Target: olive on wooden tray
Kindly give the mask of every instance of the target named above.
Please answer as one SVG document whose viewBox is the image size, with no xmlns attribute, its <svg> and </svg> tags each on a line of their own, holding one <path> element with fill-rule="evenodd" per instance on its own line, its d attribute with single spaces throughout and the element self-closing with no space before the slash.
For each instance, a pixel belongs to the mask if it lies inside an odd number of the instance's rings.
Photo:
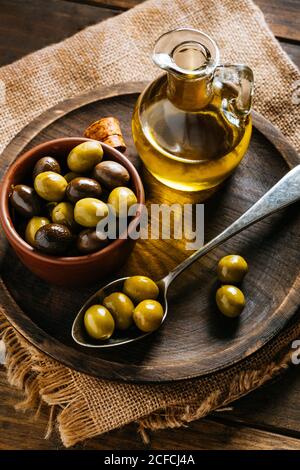
<svg viewBox="0 0 300 470">
<path fill-rule="evenodd" d="M 48 156 L 46 156 L 38 160 L 34 167 L 33 172 L 33 180 L 35 180 L 36 176 L 41 173 L 48 171 L 52 171 L 56 173 L 61 173 L 61 169 L 59 164 L 57 160 L 52 157 Z"/>
<path fill-rule="evenodd" d="M 35 216 L 40 214 L 42 210 L 42 203 L 40 199 L 35 190 L 31 187 L 23 184 L 18 185 L 14 186 L 10 197 L 10 201 L 12 205 L 20 215 L 27 218 Z"/>
<path fill-rule="evenodd" d="M 61 255 L 65 254 L 73 241 L 73 237 L 71 231 L 65 225 L 54 223 L 49 223 L 51 224 L 45 225 L 38 229 L 35 235 L 35 247 L 41 251 L 48 254 Z"/>
<path fill-rule="evenodd" d="M 130 178 L 129 172 L 127 170 L 124 166 L 114 161 L 104 161 L 95 166 L 93 173 L 94 178 L 102 184 L 106 188 L 111 190 L 119 186 L 125 186 L 129 182 Z"/>
<path fill-rule="evenodd" d="M 107 308 L 102 305 L 95 304 L 89 307 L 84 316 L 84 325 L 87 332 L 89 336 L 95 339 L 100 340 L 105 340 L 109 339 L 112 335 L 114 331 L 115 326 L 115 322 L 113 317 Z"/>
<path fill-rule="evenodd" d="M 240 289 L 235 286 L 231 285 L 223 285 L 217 290 L 216 295 L 216 302 L 219 309 L 222 314 L 230 318 L 234 318 L 240 315 L 244 308 L 246 303 L 245 298 L 243 293 Z"/>
<path fill-rule="evenodd" d="M 85 198 L 78 201 L 75 206 L 74 213 L 74 217 L 76 222 L 84 227 L 90 228 L 94 227 L 104 218 L 108 215 L 109 210 L 107 204 L 100 200 L 95 198 Z"/>
<path fill-rule="evenodd" d="M 92 170 L 94 166 L 101 162 L 103 157 L 103 149 L 99 141 L 89 141 L 88 142 L 84 142 L 78 145 L 72 149 L 67 158 L 67 163 L 70 170 L 77 173 L 86 173 Z"/>
<path fill-rule="evenodd" d="M 103 239 L 99 237 L 96 230 L 92 228 L 84 230 L 80 232 L 77 238 L 77 248 L 80 253 L 85 254 L 89 254 L 98 251 L 103 248 L 109 244 L 109 239 L 105 237 Z"/>
<path fill-rule="evenodd" d="M 25 239 L 27 243 L 33 247 L 35 247 L 35 236 L 37 231 L 42 227 L 48 224 L 50 224 L 50 220 L 48 218 L 44 217 L 35 216 L 31 218 L 27 224 L 25 231 Z"/>
<path fill-rule="evenodd" d="M 81 199 L 89 197 L 94 198 L 99 198 L 102 193 L 102 189 L 98 181 L 94 179 L 85 177 L 76 177 L 70 181 L 66 189 L 66 195 L 69 200 L 73 203 L 75 203 Z"/>
<path fill-rule="evenodd" d="M 239 283 L 242 281 L 248 270 L 248 265 L 246 261 L 242 256 L 238 255 L 226 255 L 219 261 L 217 270 L 219 281 L 226 283 Z"/>
<path fill-rule="evenodd" d="M 113 317 L 115 321 L 116 328 L 120 330 L 124 330 L 129 328 L 133 322 L 133 318 L 134 304 L 128 296 L 121 292 L 115 292 L 104 298 L 103 305 L 109 310 Z"/>
<path fill-rule="evenodd" d="M 34 187 L 39 196 L 48 201 L 53 202 L 61 202 L 65 195 L 65 191 L 68 184 L 64 177 L 61 175 L 52 171 L 47 171 L 37 175 L 34 181 Z"/>
</svg>

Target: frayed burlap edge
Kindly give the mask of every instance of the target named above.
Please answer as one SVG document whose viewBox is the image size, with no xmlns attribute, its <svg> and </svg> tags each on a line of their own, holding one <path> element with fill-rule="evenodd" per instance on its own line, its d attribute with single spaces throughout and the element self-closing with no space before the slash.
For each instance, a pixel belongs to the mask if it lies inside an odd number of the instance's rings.
<svg viewBox="0 0 300 470">
<path fill-rule="evenodd" d="M 178 428 L 186 425 L 191 422 L 202 418 L 214 411 L 220 410 L 221 412 L 224 407 L 260 387 L 290 367 L 292 360 L 292 355 L 295 354 L 295 350 L 289 350 L 275 360 L 258 370 L 244 370 L 239 372 L 232 381 L 227 391 L 227 393 L 221 390 L 214 390 L 195 410 L 191 410 L 188 404 L 182 411 L 172 407 L 168 408 L 162 412 L 153 413 L 139 421 L 139 428 L 138 430 L 141 435 L 144 442 L 149 443 L 149 438 L 146 430 L 156 430 L 168 428 Z"/>
<path fill-rule="evenodd" d="M 58 429 L 64 446 L 69 447 L 85 439 L 99 435 L 99 429 L 92 416 L 85 396 L 79 388 L 70 369 L 53 360 L 28 343 L 10 324 L 0 312 L 0 337 L 4 341 L 6 349 L 6 357 L 5 366 L 7 370 L 7 377 L 10 384 L 24 391 L 25 399 L 16 405 L 16 409 L 21 410 L 35 409 L 38 416 L 41 405 L 46 404 L 49 409 L 49 420 L 45 438 L 50 436 L 54 426 Z M 220 409 L 264 384 L 289 368 L 293 354 L 297 354 L 296 350 L 290 348 L 293 340 L 299 338 L 300 332 L 299 321 L 283 333 L 285 340 L 285 347 L 279 335 L 276 340 L 278 347 L 273 348 L 275 359 L 270 363 L 262 363 L 260 368 L 251 368 L 251 357 L 245 361 L 244 370 L 239 366 L 231 366 L 237 369 L 237 373 L 227 386 L 221 381 L 220 389 L 212 389 L 211 393 L 203 400 L 198 403 L 192 400 L 192 405 L 167 406 L 139 419 L 138 424 L 138 430 L 144 442 L 149 444 L 149 437 L 146 430 L 153 431 L 168 428 L 178 428 L 203 417 L 215 410 Z M 254 359 L 254 366 L 259 363 Z M 290 338 L 287 345 L 286 338 Z M 218 383 L 217 378 L 214 383 Z"/>
</svg>

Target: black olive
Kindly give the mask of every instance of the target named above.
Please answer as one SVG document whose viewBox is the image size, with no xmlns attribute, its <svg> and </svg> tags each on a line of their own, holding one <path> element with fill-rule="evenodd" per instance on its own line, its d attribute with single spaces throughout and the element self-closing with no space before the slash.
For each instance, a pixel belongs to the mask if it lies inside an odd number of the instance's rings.
<svg viewBox="0 0 300 470">
<path fill-rule="evenodd" d="M 46 156 L 38 160 L 34 167 L 33 172 L 33 181 L 34 181 L 37 175 L 44 172 L 48 171 L 52 171 L 56 173 L 61 173 L 61 169 L 59 164 L 55 158 L 48 156 Z"/>
<path fill-rule="evenodd" d="M 29 186 L 23 184 L 19 184 L 14 187 L 12 193 L 10 197 L 10 201 L 12 206 L 18 213 L 24 217 L 29 218 L 40 214 L 42 209 L 42 204 L 41 200 L 33 188 Z"/>
<path fill-rule="evenodd" d="M 71 231 L 65 226 L 61 224 L 52 223 L 46 225 L 42 227 L 36 232 L 35 237 L 35 248 L 45 253 L 50 254 L 57 255 L 61 255 L 65 254 L 73 241 L 73 237 Z"/>
<path fill-rule="evenodd" d="M 99 198 L 102 193 L 102 189 L 99 183 L 95 180 L 91 178 L 83 177 L 78 177 L 71 180 L 66 189 L 66 196 L 71 202 L 75 203 L 81 199 L 90 197 L 93 198 Z"/>
<path fill-rule="evenodd" d="M 113 161 L 104 161 L 94 166 L 93 174 L 94 178 L 102 184 L 108 189 L 113 189 L 119 186 L 125 186 L 128 182 L 130 178 L 129 173 L 125 167 L 118 163 Z"/>
<path fill-rule="evenodd" d="M 83 254 L 87 254 L 95 252 L 100 250 L 106 246 L 108 245 L 109 241 L 107 238 L 103 240 L 97 236 L 97 233 L 95 229 L 86 229 L 79 233 L 77 240 L 77 249 Z"/>
</svg>

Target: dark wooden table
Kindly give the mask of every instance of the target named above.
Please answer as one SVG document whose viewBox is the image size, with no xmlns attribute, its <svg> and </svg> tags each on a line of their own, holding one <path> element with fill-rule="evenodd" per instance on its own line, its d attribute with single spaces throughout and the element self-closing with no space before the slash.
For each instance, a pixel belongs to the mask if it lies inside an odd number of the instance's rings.
<svg viewBox="0 0 300 470">
<path fill-rule="evenodd" d="M 158 449 L 300 449 L 300 378 L 298 368 L 294 367 L 274 383 L 268 385 L 233 404 L 231 409 L 216 413 L 183 429 L 161 431 L 151 434 L 151 448 Z M 141 2 L 141 0 L 81 0 L 77 1 L 59 0 L 49 0 L 41 2 L 40 0 L 0 0 L 0 65 L 5 65 L 35 50 L 68 37 L 85 27 L 113 16 Z M 14 410 L 14 405 L 23 395 L 9 386 L 6 380 L 4 368 L 0 365 L 0 449 L 58 449 L 62 447 L 57 435 L 53 435 L 48 441 L 44 439 L 47 422 L 47 411 L 42 409 L 40 417 L 34 420 L 30 414 L 22 414 Z M 256 0 L 257 4 L 261 7 L 271 28 L 284 49 L 296 64 L 300 66 L 300 27 L 299 23 L 300 11 L 299 0 Z M 136 434 L 135 424 L 91 440 L 75 448 L 94 449 L 141 449 L 146 448 Z"/>
</svg>

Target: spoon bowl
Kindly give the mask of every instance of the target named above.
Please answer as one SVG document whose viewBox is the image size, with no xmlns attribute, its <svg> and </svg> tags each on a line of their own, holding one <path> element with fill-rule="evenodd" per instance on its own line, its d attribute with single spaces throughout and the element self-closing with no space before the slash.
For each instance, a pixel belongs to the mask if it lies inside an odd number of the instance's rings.
<svg viewBox="0 0 300 470">
<path fill-rule="evenodd" d="M 103 304 L 103 299 L 110 294 L 114 292 L 122 292 L 124 281 L 129 277 L 124 277 L 113 281 L 96 291 L 84 304 L 79 311 L 73 323 L 71 333 L 74 341 L 81 346 L 97 349 L 121 346 L 144 338 L 150 334 L 141 332 L 137 327 L 133 326 L 124 331 L 116 331 L 110 339 L 100 342 L 92 338 L 86 333 L 84 325 L 84 314 L 89 307 L 96 304 Z M 164 311 L 162 322 L 163 323 L 167 315 L 168 308 L 167 301 L 167 289 L 164 280 L 157 282 L 160 292 L 158 300 L 163 307 Z"/>
<path fill-rule="evenodd" d="M 222 232 L 202 247 L 196 251 L 171 271 L 164 278 L 157 282 L 160 291 L 158 300 L 162 305 L 164 312 L 160 327 L 165 320 L 168 313 L 167 293 L 168 288 L 175 278 L 197 260 L 238 233 L 257 222 L 291 204 L 300 200 L 300 164 L 291 170 L 249 209 L 240 217 Z M 142 339 L 151 333 L 143 333 L 134 326 L 124 332 L 117 333 L 114 337 L 100 343 L 89 338 L 85 331 L 83 319 L 85 311 L 93 304 L 101 304 L 104 297 L 110 293 L 123 290 L 123 283 L 129 277 L 124 277 L 108 284 L 92 295 L 80 310 L 74 321 L 72 329 L 72 337 L 79 345 L 92 348 L 105 348 L 119 346 Z"/>
</svg>

